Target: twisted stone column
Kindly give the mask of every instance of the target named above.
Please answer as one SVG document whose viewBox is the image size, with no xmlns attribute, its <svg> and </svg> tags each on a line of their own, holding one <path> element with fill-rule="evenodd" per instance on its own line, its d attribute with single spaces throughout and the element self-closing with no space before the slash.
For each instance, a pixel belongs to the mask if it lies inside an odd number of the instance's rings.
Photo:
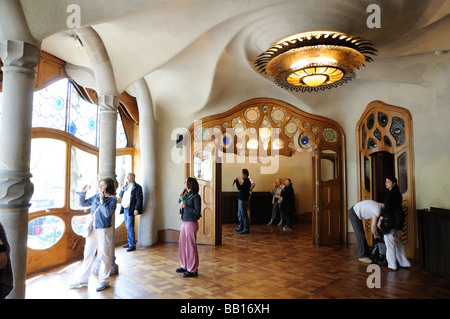
<svg viewBox="0 0 450 319">
<path fill-rule="evenodd" d="M 112 178 L 117 189 L 118 184 L 115 171 L 116 165 L 116 148 L 117 116 L 117 112 L 119 105 L 120 98 L 113 95 L 99 95 L 100 119 L 100 127 L 99 160 L 99 166 L 98 181 L 107 178 Z M 116 257 L 115 256 L 115 213 L 112 218 L 112 231 L 111 258 L 111 275 L 115 275 L 118 274 L 118 266 L 115 262 Z M 93 272 L 97 274 L 99 265 L 98 263 L 95 268 Z"/>
<path fill-rule="evenodd" d="M 17 40 L 6 40 L 0 43 L 0 55 L 4 65 L 2 69 L 3 73 L 3 98 L 1 119 L 0 146 L 0 220 L 6 231 L 11 250 L 11 256 L 14 279 L 14 289 L 7 298 L 25 298 L 25 293 L 27 246 L 28 213 L 34 188 L 31 182 L 30 162 L 33 101 L 35 71 L 34 67 L 38 65 L 40 57 L 40 49 L 32 44 Z"/>
</svg>

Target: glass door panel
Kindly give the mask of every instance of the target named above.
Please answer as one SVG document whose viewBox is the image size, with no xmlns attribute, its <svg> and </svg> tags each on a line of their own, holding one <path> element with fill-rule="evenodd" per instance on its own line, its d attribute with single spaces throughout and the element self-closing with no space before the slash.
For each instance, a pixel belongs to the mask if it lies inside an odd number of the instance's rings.
<svg viewBox="0 0 450 319">
<path fill-rule="evenodd" d="M 68 144 L 59 140 L 47 138 L 37 138 L 32 140 L 31 145 L 31 152 L 30 169 L 32 176 L 31 181 L 34 186 L 34 192 L 31 201 L 30 213 L 41 210 L 45 210 L 51 208 L 63 208 L 65 200 L 66 148 Z"/>
</svg>

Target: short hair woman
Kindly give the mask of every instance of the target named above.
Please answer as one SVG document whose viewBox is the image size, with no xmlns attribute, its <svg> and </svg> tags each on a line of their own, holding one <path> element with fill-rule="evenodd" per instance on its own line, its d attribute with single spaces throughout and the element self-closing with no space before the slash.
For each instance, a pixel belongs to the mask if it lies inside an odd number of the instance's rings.
<svg viewBox="0 0 450 319">
<path fill-rule="evenodd" d="M 110 178 L 106 178 L 101 180 L 99 184 L 99 192 L 86 200 L 87 185 L 83 188 L 81 192 L 76 192 L 79 196 L 79 202 L 80 206 L 91 206 L 91 215 L 94 220 L 94 230 L 87 236 L 84 251 L 84 259 L 81 267 L 79 280 L 70 286 L 73 288 L 81 288 L 87 286 L 96 252 L 101 261 L 98 273 L 98 278 L 100 282 L 97 291 L 105 290 L 110 284 L 109 278 L 111 270 L 111 258 L 110 254 L 112 241 L 112 217 L 115 212 L 117 203 L 114 181 Z"/>
</svg>

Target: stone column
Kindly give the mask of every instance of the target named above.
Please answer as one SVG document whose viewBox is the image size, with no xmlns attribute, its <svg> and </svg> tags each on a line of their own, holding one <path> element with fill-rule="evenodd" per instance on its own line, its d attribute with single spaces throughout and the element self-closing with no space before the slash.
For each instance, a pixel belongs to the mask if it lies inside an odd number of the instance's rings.
<svg viewBox="0 0 450 319">
<path fill-rule="evenodd" d="M 6 40 L 0 43 L 0 56 L 3 62 L 3 98 L 1 120 L 0 145 L 0 220 L 6 231 L 11 250 L 11 256 L 14 279 L 14 289 L 7 298 L 25 298 L 25 286 L 26 276 L 28 213 L 34 188 L 31 182 L 30 163 L 33 100 L 35 72 L 34 68 L 38 65 L 40 56 L 40 49 L 35 45 L 21 41 Z"/>
<path fill-rule="evenodd" d="M 116 148 L 117 116 L 117 112 L 119 105 L 120 98 L 113 95 L 99 95 L 100 118 L 99 165 L 98 181 L 107 178 L 112 178 L 117 189 L 118 184 L 115 171 L 116 165 Z M 115 256 L 115 215 L 114 213 L 112 220 L 111 268 L 111 275 L 114 275 L 118 274 L 118 266 L 115 262 L 116 257 Z M 99 262 L 94 269 L 94 274 L 98 273 Z"/>
<path fill-rule="evenodd" d="M 140 218 L 138 236 L 138 246 L 145 247 L 153 245 L 157 243 L 158 236 L 157 231 L 156 191 L 157 191 L 156 185 L 157 177 L 156 173 L 157 153 L 156 145 L 158 128 L 154 116 L 153 105 L 146 81 L 140 78 L 133 86 L 137 96 L 137 101 L 139 109 L 139 116 L 140 120 L 139 127 L 141 150 L 142 171 L 144 206 L 144 211 Z"/>
</svg>

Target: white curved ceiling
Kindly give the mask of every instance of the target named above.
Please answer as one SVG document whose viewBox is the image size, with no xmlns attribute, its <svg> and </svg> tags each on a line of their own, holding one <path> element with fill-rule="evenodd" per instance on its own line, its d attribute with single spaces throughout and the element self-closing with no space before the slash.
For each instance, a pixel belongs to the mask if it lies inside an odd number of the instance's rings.
<svg viewBox="0 0 450 319">
<path fill-rule="evenodd" d="M 257 56 L 275 42 L 285 37 L 296 33 L 315 30 L 326 30 L 337 31 L 363 37 L 372 42 L 379 51 L 373 62 L 358 72 L 358 79 L 370 79 L 403 83 L 414 83 L 421 80 L 410 75 L 421 66 L 414 66 L 407 72 L 396 72 L 392 61 L 411 61 L 415 55 L 450 50 L 450 1 L 441 0 L 367 0 L 276 0 L 169 0 L 165 1 L 147 0 L 84 0 L 80 1 L 64 0 L 21 0 L 27 20 L 33 36 L 42 42 L 42 49 L 72 64 L 91 68 L 87 54 L 81 49 L 76 48 L 72 30 L 67 29 L 67 5 L 74 3 L 80 5 L 82 26 L 92 26 L 102 39 L 112 64 L 118 92 L 126 90 L 133 94 L 132 83 L 145 76 L 154 100 L 165 107 L 177 107 L 181 96 L 186 104 L 194 106 L 197 111 L 209 105 L 225 91 L 238 87 L 243 91 L 266 92 L 280 89 L 268 77 L 257 72 L 252 65 Z M 367 7 L 374 2 L 381 7 L 381 28 L 368 28 L 366 22 L 368 16 Z"/>
</svg>

